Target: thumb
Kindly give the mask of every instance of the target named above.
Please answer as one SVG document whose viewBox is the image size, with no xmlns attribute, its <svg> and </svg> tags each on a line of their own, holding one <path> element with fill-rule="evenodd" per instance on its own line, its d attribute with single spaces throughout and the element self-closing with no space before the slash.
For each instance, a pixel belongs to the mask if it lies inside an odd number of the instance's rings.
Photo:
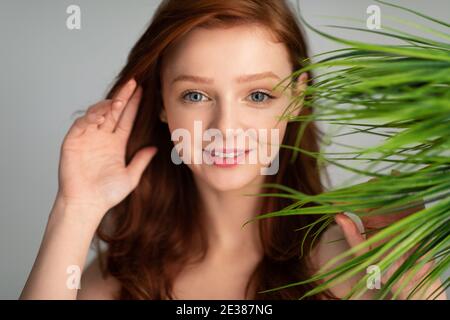
<svg viewBox="0 0 450 320">
<path fill-rule="evenodd" d="M 140 180 L 142 174 L 156 153 L 158 148 L 154 147 L 146 147 L 139 150 L 135 155 L 128 166 L 127 170 L 132 182 L 132 184 L 135 188 L 137 186 Z"/>
</svg>

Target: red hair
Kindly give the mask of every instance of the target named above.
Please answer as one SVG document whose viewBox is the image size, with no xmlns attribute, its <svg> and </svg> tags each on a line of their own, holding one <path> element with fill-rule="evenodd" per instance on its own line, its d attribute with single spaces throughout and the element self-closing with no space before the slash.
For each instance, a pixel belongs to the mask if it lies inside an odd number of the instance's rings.
<svg viewBox="0 0 450 320">
<path fill-rule="evenodd" d="M 177 165 L 172 163 L 170 155 L 173 144 L 167 124 L 161 122 L 159 116 L 162 106 L 160 74 L 161 61 L 168 47 L 195 27 L 226 27 L 248 23 L 256 23 L 267 28 L 288 50 L 293 72 L 301 67 L 300 61 L 307 58 L 307 48 L 303 33 L 293 11 L 284 0 L 191 0 L 187 1 L 167 0 L 160 4 L 149 26 L 130 52 L 127 62 L 109 93 L 109 98 L 128 80 L 134 77 L 143 88 L 143 97 L 127 147 L 126 158 L 127 164 L 139 148 L 151 145 L 157 146 L 159 151 L 145 171 L 137 188 L 125 199 L 110 211 L 97 231 L 97 237 L 109 244 L 104 259 L 103 271 L 115 277 L 122 286 L 117 299 L 172 299 L 172 289 L 175 277 L 187 263 L 201 261 L 207 252 L 206 227 L 201 214 L 202 210 L 200 198 L 190 170 L 185 164 Z M 298 286 L 263 294 L 257 292 L 305 279 L 311 275 L 308 253 L 299 258 L 300 246 L 305 230 L 293 231 L 317 220 L 322 216 L 308 215 L 270 218 L 258 221 L 261 240 L 264 252 L 263 258 L 249 279 L 246 292 L 248 299 L 299 299 L 313 284 Z M 307 194 L 317 194 L 323 191 L 320 176 L 320 170 L 316 159 L 301 154 L 291 163 L 291 150 L 281 148 L 278 174 L 266 177 L 266 182 L 279 183 Z M 318 152 L 319 132 L 313 122 L 307 126 L 299 146 L 311 152 Z M 262 198 L 262 213 L 278 210 L 291 204 L 290 200 L 277 197 Z M 294 145 L 299 129 L 299 122 L 288 122 L 283 144 Z M 312 108 L 302 108 L 303 113 L 312 113 Z M 310 248 L 308 237 L 304 248 Z M 265 190 L 272 193 L 277 190 Z"/>
</svg>

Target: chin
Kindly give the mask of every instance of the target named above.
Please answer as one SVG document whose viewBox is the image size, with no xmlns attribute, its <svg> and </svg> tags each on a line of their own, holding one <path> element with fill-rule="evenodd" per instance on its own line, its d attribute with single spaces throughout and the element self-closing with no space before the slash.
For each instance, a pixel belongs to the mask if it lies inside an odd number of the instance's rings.
<svg viewBox="0 0 450 320">
<path fill-rule="evenodd" d="M 203 164 L 191 169 L 196 176 L 213 189 L 222 192 L 243 190 L 247 187 L 253 184 L 260 183 L 262 177 L 260 174 L 260 165 L 255 165 L 243 164 L 230 167 L 223 167 L 212 165 Z"/>
</svg>

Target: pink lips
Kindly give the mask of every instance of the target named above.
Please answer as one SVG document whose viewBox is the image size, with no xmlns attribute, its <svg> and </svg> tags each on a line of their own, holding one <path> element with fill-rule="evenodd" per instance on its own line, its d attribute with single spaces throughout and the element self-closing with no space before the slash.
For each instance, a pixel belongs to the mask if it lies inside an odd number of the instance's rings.
<svg viewBox="0 0 450 320">
<path fill-rule="evenodd" d="M 228 149 L 224 148 L 221 150 L 216 149 L 210 150 L 205 150 L 206 155 L 211 159 L 213 164 L 218 167 L 223 168 L 229 168 L 237 166 L 239 163 L 243 163 L 243 159 L 249 152 L 249 150 L 237 149 Z M 235 156 L 229 157 L 230 156 L 225 157 L 224 154 L 231 154 L 231 152 Z"/>
</svg>

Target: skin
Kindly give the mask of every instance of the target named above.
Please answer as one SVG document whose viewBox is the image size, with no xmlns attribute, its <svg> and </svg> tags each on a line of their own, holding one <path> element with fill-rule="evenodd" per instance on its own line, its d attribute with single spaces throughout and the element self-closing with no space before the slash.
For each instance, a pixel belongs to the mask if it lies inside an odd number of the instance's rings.
<svg viewBox="0 0 450 320">
<path fill-rule="evenodd" d="M 129 80 L 112 100 L 104 100 L 89 108 L 88 112 L 73 123 L 62 144 L 59 174 L 59 188 L 37 258 L 21 296 L 22 299 L 112 299 L 120 286 L 113 277 L 102 278 L 96 259 L 83 272 L 80 290 L 68 289 L 66 268 L 70 265 L 84 266 L 90 243 L 104 214 L 121 201 L 136 187 L 143 172 L 157 151 L 154 147 L 144 148 L 137 153 L 129 166 L 125 168 L 124 157 L 128 138 L 132 128 L 142 92 L 134 80 Z M 285 45 L 274 42 L 270 34 L 260 26 L 247 25 L 223 29 L 195 29 L 183 38 L 165 57 L 161 72 L 164 108 L 161 117 L 172 131 L 183 127 L 193 134 L 193 120 L 202 120 L 203 129 L 216 128 L 223 132 L 228 128 L 278 128 L 282 139 L 287 123 L 276 119 L 288 105 L 290 94 L 304 90 L 306 74 L 302 75 L 296 87 L 282 93 L 271 90 L 278 80 L 269 78 L 237 83 L 236 77 L 270 71 L 281 79 L 289 75 L 292 70 Z M 258 193 L 264 177 L 260 174 L 261 164 L 243 164 L 228 169 L 206 164 L 189 164 L 206 209 L 205 216 L 209 224 L 208 237 L 211 249 L 204 261 L 183 271 L 173 284 L 175 297 L 181 299 L 243 299 L 245 286 L 248 278 L 262 256 L 256 225 L 251 223 L 241 230 L 241 224 L 258 213 L 258 197 L 245 197 L 243 193 Z M 344 215 L 336 215 L 336 224 L 327 231 L 312 256 L 318 268 L 334 256 L 363 241 L 355 223 Z M 172 81 L 180 75 L 193 75 L 212 79 L 209 84 L 187 81 Z M 343 296 L 355 282 L 357 277 L 333 289 L 336 295 Z M 255 91 L 264 91 L 276 97 L 264 103 Z M 327 245 L 327 241 L 344 237 L 347 240 Z M 192 94 L 186 96 L 186 89 L 202 94 L 193 99 Z M 258 141 L 258 144 L 270 144 L 278 141 Z"/>
<path fill-rule="evenodd" d="M 162 90 L 164 105 L 163 118 L 167 119 L 169 129 L 173 131 L 179 128 L 187 129 L 194 136 L 194 120 L 201 121 L 203 129 L 217 128 L 224 136 L 227 129 L 278 129 L 282 138 L 286 128 L 286 121 L 278 122 L 277 115 L 281 115 L 289 102 L 290 92 L 281 93 L 270 90 L 281 80 L 270 77 L 264 77 L 258 80 L 242 82 L 235 81 L 239 76 L 258 74 L 269 71 L 281 79 L 290 74 L 292 67 L 288 62 L 287 52 L 283 45 L 272 42 L 269 35 L 259 28 L 246 26 L 222 30 L 213 30 L 197 29 L 192 31 L 180 41 L 176 47 L 168 53 L 162 68 Z M 264 177 L 260 174 L 261 164 L 250 164 L 246 163 L 232 168 L 222 168 L 204 163 L 200 164 L 189 164 L 206 206 L 210 229 L 212 251 L 221 256 L 228 252 L 234 252 L 245 243 L 250 253 L 259 250 L 256 233 L 256 223 L 243 230 L 239 229 L 243 222 L 254 215 L 259 200 L 254 197 L 243 197 L 242 194 L 258 192 Z M 190 80 L 172 82 L 180 75 L 193 75 L 213 80 L 208 84 Z M 271 100 L 266 93 L 258 96 L 257 91 L 263 91 L 274 96 Z M 233 57 L 233 59 L 224 63 L 224 57 Z M 190 93 L 186 96 L 186 91 L 199 93 L 199 95 Z M 268 141 L 258 141 L 261 146 Z M 238 144 L 236 139 L 236 147 L 247 147 Z M 200 147 L 206 147 L 208 141 Z"/>
</svg>

